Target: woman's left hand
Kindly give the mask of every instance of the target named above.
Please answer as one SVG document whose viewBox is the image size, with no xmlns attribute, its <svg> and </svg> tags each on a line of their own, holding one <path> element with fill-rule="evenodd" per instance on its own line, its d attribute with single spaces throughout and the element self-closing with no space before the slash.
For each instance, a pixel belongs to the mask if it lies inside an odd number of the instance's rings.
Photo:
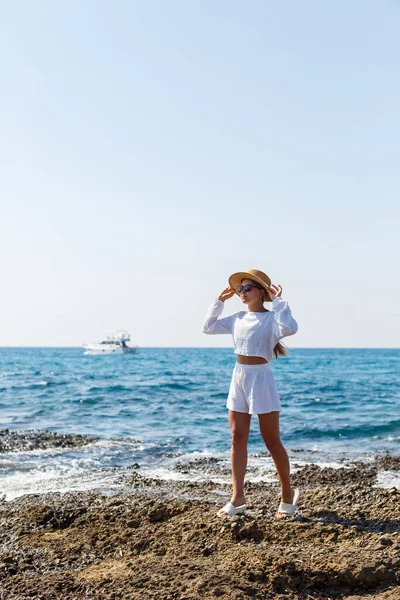
<svg viewBox="0 0 400 600">
<path fill-rule="evenodd" d="M 272 300 L 273 300 L 278 297 L 281 297 L 282 293 L 282 286 L 278 285 L 271 284 L 271 285 L 268 289 L 269 295 L 271 299 Z"/>
</svg>

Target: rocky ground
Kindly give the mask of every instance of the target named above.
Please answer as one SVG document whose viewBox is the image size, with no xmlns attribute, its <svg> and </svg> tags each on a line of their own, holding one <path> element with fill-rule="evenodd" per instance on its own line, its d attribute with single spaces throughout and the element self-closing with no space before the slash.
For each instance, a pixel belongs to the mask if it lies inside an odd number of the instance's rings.
<svg viewBox="0 0 400 600">
<path fill-rule="evenodd" d="M 51 448 L 73 448 L 88 444 L 98 440 L 98 437 L 75 434 L 61 434 L 49 431 L 40 431 L 34 430 L 21 432 L 4 429 L 0 431 L 0 453 L 19 451 L 26 451 Z"/>
<path fill-rule="evenodd" d="M 285 520 L 276 519 L 275 514 L 278 504 L 278 484 L 247 484 L 248 513 L 242 516 L 225 519 L 218 518 L 215 511 L 229 499 L 229 486 L 212 483 L 168 482 L 146 479 L 133 468 L 131 474 L 121 476 L 125 491 L 110 495 L 88 492 L 26 496 L 10 502 L 0 501 L 0 600 L 51 599 L 193 600 L 218 598 L 233 600 L 254 598 L 262 600 L 360 599 L 400 600 L 400 491 L 374 488 L 377 470 L 400 470 L 400 459 L 387 455 L 368 465 L 358 463 L 338 470 L 308 466 L 295 473 L 293 481 L 302 491 L 298 514 Z M 213 468 L 216 459 L 210 459 L 209 470 Z"/>
</svg>

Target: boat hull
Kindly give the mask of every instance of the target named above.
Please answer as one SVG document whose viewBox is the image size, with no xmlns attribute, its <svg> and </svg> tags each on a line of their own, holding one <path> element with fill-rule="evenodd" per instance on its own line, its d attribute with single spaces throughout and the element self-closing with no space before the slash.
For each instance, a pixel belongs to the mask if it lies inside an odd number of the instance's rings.
<svg viewBox="0 0 400 600">
<path fill-rule="evenodd" d="M 99 345 L 89 345 L 87 346 L 83 346 L 85 350 L 84 354 L 132 354 L 136 352 L 138 348 L 136 347 L 127 347 L 123 348 L 119 347 L 103 348 Z"/>
</svg>

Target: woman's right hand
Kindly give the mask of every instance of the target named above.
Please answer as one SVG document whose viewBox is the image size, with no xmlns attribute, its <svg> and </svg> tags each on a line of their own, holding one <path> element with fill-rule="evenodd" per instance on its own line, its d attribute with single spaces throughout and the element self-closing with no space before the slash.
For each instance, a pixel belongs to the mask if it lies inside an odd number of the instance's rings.
<svg viewBox="0 0 400 600">
<path fill-rule="evenodd" d="M 235 295 L 235 290 L 230 287 L 227 287 L 222 291 L 218 297 L 218 300 L 224 302 L 228 299 Z"/>
</svg>

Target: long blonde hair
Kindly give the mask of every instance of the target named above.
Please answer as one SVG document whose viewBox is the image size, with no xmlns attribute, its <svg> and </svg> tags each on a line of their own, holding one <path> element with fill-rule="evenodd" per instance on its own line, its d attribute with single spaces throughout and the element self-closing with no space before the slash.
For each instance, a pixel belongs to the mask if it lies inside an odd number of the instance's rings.
<svg viewBox="0 0 400 600">
<path fill-rule="evenodd" d="M 273 352 L 276 360 L 281 356 L 286 356 L 287 354 L 287 348 L 280 342 L 278 342 L 275 346 Z M 263 290 L 264 292 L 262 299 L 263 303 L 267 301 L 267 293 L 264 287 L 262 286 L 257 282 L 253 280 L 251 280 L 255 286 L 259 289 Z"/>
</svg>

